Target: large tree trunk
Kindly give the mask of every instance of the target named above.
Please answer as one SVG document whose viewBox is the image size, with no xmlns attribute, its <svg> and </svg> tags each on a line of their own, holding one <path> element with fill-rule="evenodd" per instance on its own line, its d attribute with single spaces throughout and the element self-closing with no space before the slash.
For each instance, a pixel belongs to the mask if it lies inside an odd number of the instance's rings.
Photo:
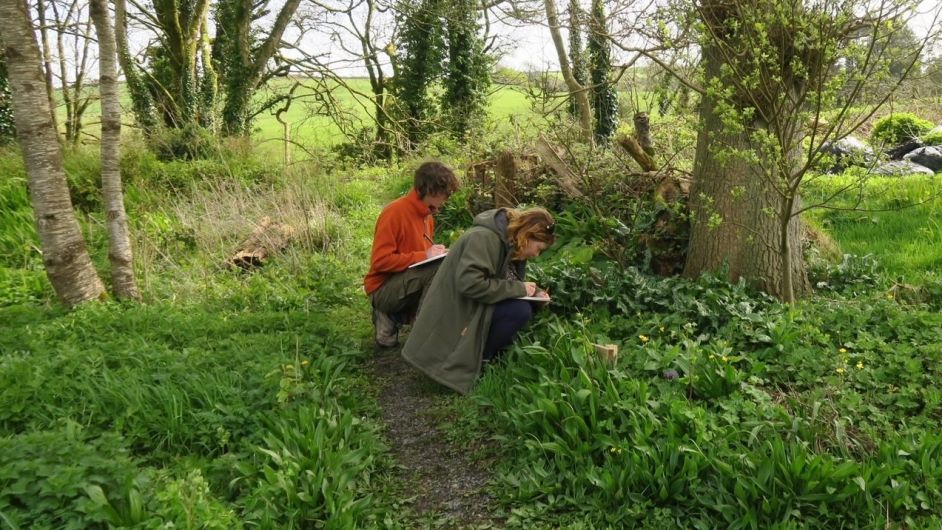
<svg viewBox="0 0 942 530">
<path fill-rule="evenodd" d="M 91 261 L 78 223 L 75 217 L 66 182 L 61 151 L 53 124 L 41 66 L 42 62 L 24 0 L 5 0 L 0 3 L 0 34 L 5 50 L 18 138 L 22 148 L 45 268 L 54 289 L 64 303 L 70 306 L 104 296 L 104 287 Z"/>
<path fill-rule="evenodd" d="M 592 143 L 593 138 L 592 115 L 586 88 L 577 81 L 571 68 L 562 37 L 560 31 L 560 23 L 555 0 L 545 0 L 545 9 L 550 32 L 559 60 L 561 73 L 566 83 L 570 93 L 570 97 L 574 98 L 583 135 L 587 143 Z"/>
<path fill-rule="evenodd" d="M 101 147 L 102 185 L 106 224 L 109 240 L 109 255 L 114 295 L 119 298 L 139 299 L 140 297 L 134 274 L 132 254 L 126 211 L 124 205 L 120 167 L 120 152 L 121 112 L 117 86 L 117 66 L 115 38 L 107 7 L 106 0 L 90 0 L 90 12 L 98 35 L 101 108 Z"/>
<path fill-rule="evenodd" d="M 700 112 L 700 124 L 690 197 L 691 225 L 690 242 L 684 274 L 694 278 L 705 272 L 727 272 L 731 281 L 744 277 L 753 285 L 788 302 L 810 289 L 804 266 L 800 243 L 799 218 L 791 214 L 797 211 L 800 201 L 785 201 L 775 187 L 774 181 L 762 168 L 761 163 L 730 154 L 733 149 L 751 150 L 750 128 L 763 127 L 757 121 L 737 132 L 725 127 L 717 111 L 717 101 L 710 93 L 703 95 Z M 712 45 L 703 45 L 703 66 L 707 85 L 721 75 L 722 57 Z"/>
</svg>

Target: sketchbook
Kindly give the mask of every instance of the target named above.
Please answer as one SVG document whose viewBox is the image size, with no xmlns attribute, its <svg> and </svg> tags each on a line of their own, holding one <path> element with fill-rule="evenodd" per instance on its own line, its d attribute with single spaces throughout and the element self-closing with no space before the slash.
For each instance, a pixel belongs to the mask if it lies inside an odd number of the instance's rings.
<svg viewBox="0 0 942 530">
<path fill-rule="evenodd" d="M 549 302 L 552 300 L 549 298 L 540 297 L 534 296 L 526 296 L 522 297 L 517 297 L 517 299 L 522 300 L 540 302 Z"/>
<path fill-rule="evenodd" d="M 448 253 L 444 253 L 421 261 L 411 265 L 407 268 L 413 268 L 421 266 L 425 264 L 439 260 L 444 258 Z"/>
</svg>

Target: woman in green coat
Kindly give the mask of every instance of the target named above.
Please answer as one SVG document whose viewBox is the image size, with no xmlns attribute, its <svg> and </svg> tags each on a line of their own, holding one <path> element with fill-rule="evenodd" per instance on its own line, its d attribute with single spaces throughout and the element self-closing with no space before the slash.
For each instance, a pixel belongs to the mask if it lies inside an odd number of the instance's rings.
<svg viewBox="0 0 942 530">
<path fill-rule="evenodd" d="M 554 230 L 555 222 L 550 214 L 542 208 L 519 210 L 501 208 L 484 212 L 475 217 L 472 227 L 452 245 L 422 301 L 414 326 L 402 350 L 403 357 L 411 364 L 438 382 L 463 394 L 469 391 L 480 372 L 483 361 L 491 359 L 512 342 L 517 333 L 532 317 L 534 304 L 519 297 L 549 298 L 535 283 L 525 281 L 525 261 L 537 256 L 555 241 Z"/>
</svg>

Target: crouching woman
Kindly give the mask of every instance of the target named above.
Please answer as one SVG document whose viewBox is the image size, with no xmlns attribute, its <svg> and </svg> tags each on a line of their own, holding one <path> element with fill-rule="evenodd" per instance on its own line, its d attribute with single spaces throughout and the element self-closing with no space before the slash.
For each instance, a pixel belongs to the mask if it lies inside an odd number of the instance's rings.
<svg viewBox="0 0 942 530">
<path fill-rule="evenodd" d="M 451 248 L 429 288 L 419 310 L 416 321 L 402 351 L 403 357 L 411 364 L 436 381 L 463 394 L 470 390 L 479 374 L 483 361 L 492 359 L 513 341 L 517 333 L 531 319 L 536 303 L 518 299 L 524 296 L 546 298 L 547 294 L 533 283 L 525 281 L 525 261 L 536 256 L 555 242 L 554 230 L 555 222 L 550 214 L 542 208 L 519 210 L 501 208 L 480 213 L 474 220 L 473 226 L 463 234 Z"/>
</svg>

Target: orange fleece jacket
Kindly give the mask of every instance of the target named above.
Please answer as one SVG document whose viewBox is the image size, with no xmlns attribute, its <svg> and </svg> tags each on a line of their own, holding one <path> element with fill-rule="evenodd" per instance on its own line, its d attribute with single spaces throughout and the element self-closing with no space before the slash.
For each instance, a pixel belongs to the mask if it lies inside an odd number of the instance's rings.
<svg viewBox="0 0 942 530">
<path fill-rule="evenodd" d="M 426 259 L 426 251 L 432 244 L 425 236 L 432 238 L 434 231 L 434 221 L 429 209 L 419 198 L 417 191 L 413 188 L 407 195 L 393 201 L 384 208 L 377 220 L 374 232 L 370 269 L 364 280 L 364 287 L 367 294 L 371 293 L 380 287 L 390 275 L 406 270 L 409 265 Z"/>
</svg>

